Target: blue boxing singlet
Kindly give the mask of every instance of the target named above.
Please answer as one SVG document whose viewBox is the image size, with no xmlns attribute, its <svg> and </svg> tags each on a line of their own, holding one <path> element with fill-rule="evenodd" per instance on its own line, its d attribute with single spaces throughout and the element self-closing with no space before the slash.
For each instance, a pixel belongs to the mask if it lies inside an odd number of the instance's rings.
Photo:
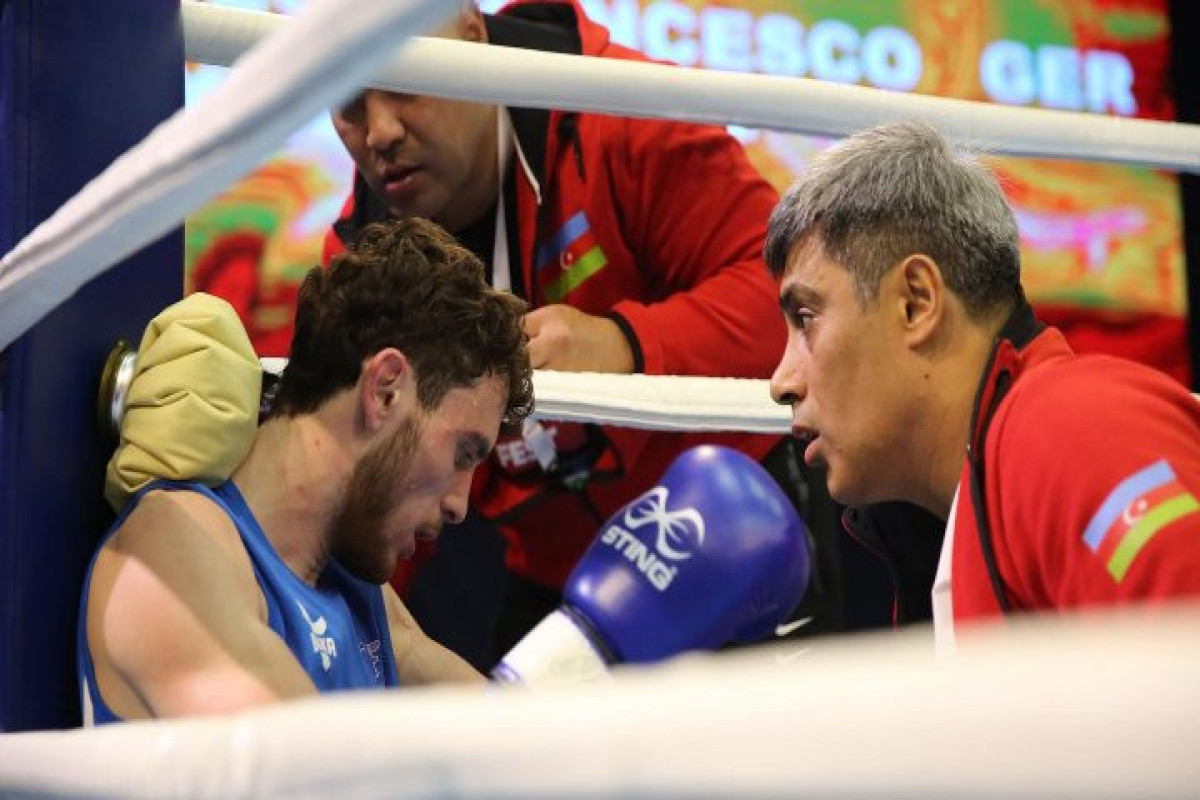
<svg viewBox="0 0 1200 800">
<path fill-rule="evenodd" d="M 302 580 L 280 559 L 232 480 L 213 488 L 193 482 L 163 482 L 151 483 L 134 496 L 101 541 L 102 548 L 145 494 L 153 490 L 199 492 L 220 505 L 234 522 L 252 562 L 255 574 L 267 603 L 269 627 L 281 637 L 321 692 L 363 688 L 395 687 L 399 683 L 381 587 L 355 578 L 331 560 L 313 588 Z M 86 573 L 77 634 L 77 663 L 86 725 L 120 721 L 100 695 L 86 633 L 87 607 L 95 555 Z"/>
</svg>

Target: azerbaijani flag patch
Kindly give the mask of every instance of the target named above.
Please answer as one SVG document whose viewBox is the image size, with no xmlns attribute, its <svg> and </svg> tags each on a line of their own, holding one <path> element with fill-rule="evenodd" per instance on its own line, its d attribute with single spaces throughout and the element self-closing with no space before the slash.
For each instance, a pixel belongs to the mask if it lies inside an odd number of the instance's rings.
<svg viewBox="0 0 1200 800">
<path fill-rule="evenodd" d="M 1134 560 L 1143 548 L 1159 531 L 1179 519 L 1200 510 L 1200 503 L 1179 480 L 1164 458 L 1124 479 L 1107 497 L 1089 523 L 1083 537 L 1085 543 L 1105 565 L 1116 582 L 1123 580 Z"/>
<path fill-rule="evenodd" d="M 557 303 L 586 280 L 607 266 L 608 260 L 591 230 L 589 222 L 584 212 L 580 211 L 573 216 L 556 232 L 538 246 L 535 269 L 546 303 Z"/>
</svg>

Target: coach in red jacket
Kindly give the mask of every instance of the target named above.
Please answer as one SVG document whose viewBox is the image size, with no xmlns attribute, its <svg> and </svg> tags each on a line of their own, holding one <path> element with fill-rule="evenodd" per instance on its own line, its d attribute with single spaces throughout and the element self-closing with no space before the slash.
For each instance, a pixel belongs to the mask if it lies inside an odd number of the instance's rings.
<svg viewBox="0 0 1200 800">
<path fill-rule="evenodd" d="M 766 219 L 778 196 L 749 163 L 739 143 L 720 127 L 557 111 L 506 108 L 368 90 L 333 113 L 334 125 L 358 167 L 353 194 L 327 240 L 326 259 L 341 250 L 365 223 L 386 217 L 423 216 L 444 225 L 490 266 L 492 284 L 526 297 L 533 308 L 526 321 L 534 367 L 557 370 L 766 378 L 785 342 L 785 329 L 776 312 L 776 289 L 761 261 Z M 796 492 L 791 444 L 766 436 L 656 433 L 604 426 L 544 423 L 521 438 L 501 442 L 473 488 L 474 506 L 504 531 L 514 602 L 527 606 L 517 627 L 533 623 L 557 603 L 557 591 L 603 519 L 655 482 L 678 452 L 703 440 L 727 443 L 762 461 Z M 588 20 L 577 2 L 515 2 L 498 15 L 483 15 L 470 3 L 446 36 L 537 50 L 636 60 L 645 57 L 611 42 L 607 30 Z"/>
<path fill-rule="evenodd" d="M 951 636 L 954 624 L 1011 611 L 1039 611 L 1200 596 L 1200 407 L 1183 386 L 1153 369 L 1112 357 L 1075 355 L 1059 332 L 1038 322 L 1023 298 L 1016 223 L 997 182 L 983 165 L 953 151 L 932 128 L 904 122 L 866 131 L 823 153 L 777 207 L 771 219 L 765 259 L 781 282 L 781 300 L 790 331 L 787 348 L 773 378 L 773 396 L 792 407 L 795 435 L 805 443 L 805 461 L 826 464 L 828 487 L 835 500 L 869 509 L 858 516 L 886 528 L 887 516 L 870 513 L 871 504 L 906 500 L 948 521 L 932 603 L 938 634 Z"/>
</svg>

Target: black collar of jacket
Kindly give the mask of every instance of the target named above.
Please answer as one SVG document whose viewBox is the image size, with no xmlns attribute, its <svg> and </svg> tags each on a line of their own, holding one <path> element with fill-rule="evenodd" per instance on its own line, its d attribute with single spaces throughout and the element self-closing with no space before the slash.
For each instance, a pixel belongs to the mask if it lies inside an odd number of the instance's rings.
<svg viewBox="0 0 1200 800">
<path fill-rule="evenodd" d="M 484 18 L 490 43 L 503 46 L 557 53 L 582 54 L 582 45 L 574 9 L 568 4 L 545 3 L 517 6 L 501 14 L 485 14 Z M 508 110 L 517 141 L 538 184 L 545 186 L 545 166 L 551 110 L 509 107 Z M 344 244 L 348 244 L 367 223 L 388 219 L 388 211 L 384 202 L 371 191 L 362 176 L 356 172 L 353 185 L 354 205 L 351 216 L 334 222 L 333 229 Z M 574 120 L 577 114 L 565 114 L 564 119 Z"/>
<path fill-rule="evenodd" d="M 970 425 L 972 450 L 981 444 L 981 437 L 997 405 L 1007 391 L 1008 385 L 997 386 L 996 383 L 1011 383 L 1011 374 L 1006 380 L 1003 376 L 1012 371 L 1012 365 L 1008 363 L 1008 353 L 1020 353 L 1045 329 L 1045 325 L 1036 319 L 1033 309 L 1025 299 L 1021 297 L 1001 328 L 995 339 L 976 391 Z"/>
<path fill-rule="evenodd" d="M 945 533 L 945 521 L 928 511 L 913 504 L 896 501 L 846 508 L 842 516 L 842 526 L 853 540 L 884 563 L 892 582 L 894 604 L 893 621 L 896 626 L 932 620 L 932 590 Z"/>
<path fill-rule="evenodd" d="M 1017 350 L 1022 350 L 1044 331 L 1046 326 L 1037 319 L 1031 305 L 1021 296 L 997 337 L 998 341 L 1005 340 L 1010 341 Z"/>
</svg>

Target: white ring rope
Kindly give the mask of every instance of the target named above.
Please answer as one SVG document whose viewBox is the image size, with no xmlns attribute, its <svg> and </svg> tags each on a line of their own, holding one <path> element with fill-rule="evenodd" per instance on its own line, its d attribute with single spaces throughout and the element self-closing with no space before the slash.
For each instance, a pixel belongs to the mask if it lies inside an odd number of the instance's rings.
<svg viewBox="0 0 1200 800">
<path fill-rule="evenodd" d="M 811 79 L 728 72 L 558 54 L 437 39 L 415 39 L 405 43 L 369 83 L 401 93 L 435 95 L 510 105 L 738 125 L 782 131 L 839 136 L 898 118 L 916 118 L 936 126 L 948 137 L 972 146 L 1003 154 L 1117 162 L 1200 173 L 1200 126 L 990 104 L 981 102 L 896 93 L 867 87 L 840 85 Z M 185 48 L 190 60 L 228 66 L 258 39 L 288 24 L 286 16 L 227 8 L 183 0 Z"/>
<path fill-rule="evenodd" d="M 294 21 L 253 51 L 211 94 L 173 116 L 117 160 L 0 260 L 0 350 L 8 345 L 87 282 L 117 262 L 162 236 L 277 148 L 289 134 L 363 83 L 377 62 L 409 35 L 429 30 L 454 13 L 456 6 L 443 0 L 313 0 Z"/>
<path fill-rule="evenodd" d="M 933 658 L 927 631 L 820 642 L 804 655 L 781 648 L 737 656 L 695 657 L 653 669 L 619 674 L 610 682 L 552 690 L 446 688 L 328 696 L 223 718 L 117 725 L 99 729 L 0 736 L 0 794 L 66 797 L 122 797 L 555 798 L 1002 798 L 1157 798 L 1194 796 L 1200 781 L 1200 679 L 1200 608 L 1190 614 L 1141 621 L 1119 617 L 1018 619 L 984 634 L 967 634 L 954 657 Z"/>
<path fill-rule="evenodd" d="M 536 370 L 534 374 L 535 417 L 542 420 L 602 423 L 650 430 L 711 432 L 724 431 L 759 433 L 788 433 L 791 422 L 791 409 L 772 403 L 767 380 L 678 376 L 606 374 Z M 263 370 L 279 375 L 288 361 L 283 358 L 262 358 Z"/>
</svg>

